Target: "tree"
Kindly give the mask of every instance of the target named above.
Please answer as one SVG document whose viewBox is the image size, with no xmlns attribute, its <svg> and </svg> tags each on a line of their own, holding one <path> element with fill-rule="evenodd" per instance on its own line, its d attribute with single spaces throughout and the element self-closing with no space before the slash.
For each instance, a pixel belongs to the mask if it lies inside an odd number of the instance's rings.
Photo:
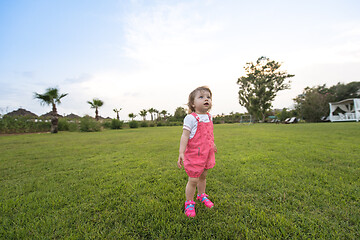
<svg viewBox="0 0 360 240">
<path fill-rule="evenodd" d="M 150 112 L 151 117 L 151 121 L 153 121 L 154 118 L 153 113 L 155 113 L 156 109 L 152 108 L 148 109 L 149 114 Z"/>
<path fill-rule="evenodd" d="M 154 108 L 154 114 L 155 112 L 157 117 L 156 118 L 157 121 L 159 118 L 159 111 L 155 109 Z"/>
<path fill-rule="evenodd" d="M 48 88 L 44 94 L 34 93 L 34 98 L 39 99 L 42 106 L 43 105 L 52 105 L 52 109 L 51 126 L 51 133 L 57 133 L 58 131 L 58 121 L 56 104 L 60 104 L 62 98 L 68 95 L 68 93 L 64 94 L 59 94 L 59 89 L 57 88 Z"/>
<path fill-rule="evenodd" d="M 137 115 L 133 113 L 129 113 L 131 114 L 128 114 L 129 118 L 133 119 L 132 120 L 132 122 Z"/>
<path fill-rule="evenodd" d="M 280 120 L 282 122 L 286 120 L 287 118 L 291 118 L 292 117 L 292 113 L 290 110 L 289 112 L 287 108 L 283 108 L 282 110 L 275 114 L 278 120 Z"/>
<path fill-rule="evenodd" d="M 335 102 L 350 98 L 359 98 L 360 96 L 360 82 L 351 82 L 347 84 L 344 84 L 339 82 L 337 85 L 332 86 L 328 89 L 328 93 L 332 95 L 330 102 Z"/>
<path fill-rule="evenodd" d="M 294 100 L 296 104 L 295 108 L 300 114 L 303 119 L 308 122 L 320 122 L 322 117 L 329 115 L 329 104 L 330 100 L 333 96 L 329 93 L 327 88 L 324 85 L 311 88 L 308 87 L 304 89 L 303 93 L 296 97 Z"/>
<path fill-rule="evenodd" d="M 147 110 L 143 109 L 144 110 L 141 110 L 139 115 L 142 116 L 144 121 L 146 121 Z"/>
<path fill-rule="evenodd" d="M 269 58 L 263 57 L 258 58 L 255 64 L 252 62 L 246 63 L 245 69 L 246 76 L 239 77 L 237 83 L 239 86 L 239 101 L 240 105 L 245 107 L 249 113 L 258 119 L 264 121 L 266 111 L 270 109 L 273 101 L 276 96 L 278 91 L 284 90 L 290 88 L 290 81 L 286 82 L 284 81 L 288 78 L 294 77 L 296 75 L 289 74 L 285 71 L 280 71 L 281 64 L 279 62 L 271 61 Z"/>
<path fill-rule="evenodd" d="M 123 108 L 115 109 L 117 108 L 113 109 L 114 113 L 115 111 L 117 115 L 117 120 L 120 120 L 119 113 L 122 109 Z"/>
<path fill-rule="evenodd" d="M 91 108 L 95 108 L 95 118 L 97 122 L 99 120 L 98 111 L 98 107 L 99 109 L 102 105 L 103 107 L 104 102 L 102 100 L 95 98 L 91 101 L 93 102 L 89 101 L 86 102 L 91 105 Z"/>
<path fill-rule="evenodd" d="M 166 110 L 163 110 L 159 113 L 163 116 L 164 120 L 166 120 L 167 112 Z"/>
</svg>

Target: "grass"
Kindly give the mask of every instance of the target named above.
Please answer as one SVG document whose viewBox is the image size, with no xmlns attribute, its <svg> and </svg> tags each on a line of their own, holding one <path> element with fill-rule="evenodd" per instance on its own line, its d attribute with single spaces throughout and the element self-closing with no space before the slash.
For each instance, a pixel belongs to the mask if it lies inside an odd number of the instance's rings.
<svg viewBox="0 0 360 240">
<path fill-rule="evenodd" d="M 231 239 L 360 239 L 360 233 L 360 160 L 360 123 L 322 123 L 316 124 L 275 125 L 269 124 L 241 125 L 215 125 L 215 139 L 218 149 L 216 167 L 208 173 L 207 192 L 216 206 L 210 211 L 197 202 L 197 215 L 195 219 L 187 219 L 183 213 L 184 191 L 187 179 L 185 172 L 176 168 L 181 127 L 167 127 L 115 130 L 92 133 L 62 132 L 55 134 L 40 134 L 0 136 L 0 239 Z"/>
</svg>

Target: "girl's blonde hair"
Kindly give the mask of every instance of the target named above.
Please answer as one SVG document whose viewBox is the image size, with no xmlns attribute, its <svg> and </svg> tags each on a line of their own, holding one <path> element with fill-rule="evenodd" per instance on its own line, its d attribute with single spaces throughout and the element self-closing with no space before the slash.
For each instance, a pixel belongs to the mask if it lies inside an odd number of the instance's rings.
<svg viewBox="0 0 360 240">
<path fill-rule="evenodd" d="M 188 105 L 187 103 L 189 109 L 188 110 L 189 115 L 190 113 L 195 112 L 195 108 L 193 107 L 194 103 L 195 95 L 198 93 L 196 92 L 206 91 L 210 93 L 210 97 L 212 98 L 212 93 L 210 89 L 208 89 L 210 88 L 206 86 L 203 86 L 199 87 L 194 90 L 189 94 L 188 103 Z M 210 107 L 209 110 L 211 109 Z"/>
</svg>

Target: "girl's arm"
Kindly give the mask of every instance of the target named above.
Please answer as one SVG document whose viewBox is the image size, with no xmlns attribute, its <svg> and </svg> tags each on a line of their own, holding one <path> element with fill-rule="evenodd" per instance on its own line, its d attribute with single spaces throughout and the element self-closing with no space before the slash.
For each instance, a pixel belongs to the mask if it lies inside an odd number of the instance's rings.
<svg viewBox="0 0 360 240">
<path fill-rule="evenodd" d="M 183 129 L 183 132 L 180 141 L 179 155 L 177 164 L 180 169 L 183 164 L 184 158 L 184 155 L 186 148 L 190 135 L 190 131 Z"/>
</svg>

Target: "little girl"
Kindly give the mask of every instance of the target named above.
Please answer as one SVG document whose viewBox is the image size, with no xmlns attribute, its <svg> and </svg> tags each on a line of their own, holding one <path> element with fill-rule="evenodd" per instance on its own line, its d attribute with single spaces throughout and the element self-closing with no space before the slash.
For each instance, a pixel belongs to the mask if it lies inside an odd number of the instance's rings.
<svg viewBox="0 0 360 240">
<path fill-rule="evenodd" d="M 214 143 L 213 128 L 212 118 L 208 112 L 209 112 L 212 106 L 212 94 L 210 89 L 205 86 L 197 88 L 190 93 L 188 101 L 189 113 L 184 120 L 183 131 L 180 142 L 179 155 L 177 164 L 180 169 L 183 164 L 187 174 L 189 177 L 185 192 L 186 193 L 185 210 L 186 217 L 195 217 L 195 207 L 194 196 L 197 187 L 198 192 L 197 199 L 204 203 L 206 207 L 211 208 L 215 205 L 206 197 L 209 196 L 205 193 L 206 183 L 206 177 L 208 170 L 215 166 L 215 153 L 217 149 Z"/>
</svg>

